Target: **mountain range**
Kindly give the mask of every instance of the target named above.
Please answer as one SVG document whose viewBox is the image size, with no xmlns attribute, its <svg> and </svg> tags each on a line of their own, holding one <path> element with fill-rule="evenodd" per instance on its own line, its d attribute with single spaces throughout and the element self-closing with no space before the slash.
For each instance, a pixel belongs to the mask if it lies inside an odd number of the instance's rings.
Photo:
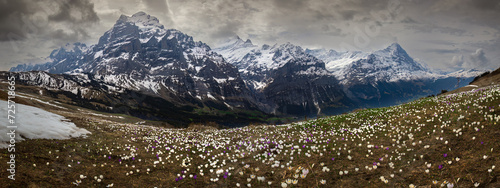
<svg viewBox="0 0 500 188">
<path fill-rule="evenodd" d="M 157 18 L 141 11 L 131 16 L 121 15 L 113 27 L 102 35 L 97 44 L 89 46 L 81 43 L 69 44 L 53 51 L 44 64 L 23 64 L 12 68 L 10 72 L 20 72 L 17 76 L 23 83 L 51 90 L 63 91 L 77 99 L 91 100 L 107 107 L 93 107 L 100 110 L 106 109 L 117 112 L 112 106 L 127 106 L 127 110 L 121 112 L 148 118 L 170 119 L 175 118 L 174 111 L 179 110 L 189 114 L 218 115 L 236 112 L 243 112 L 238 115 L 233 115 L 233 119 L 242 119 L 256 113 L 265 116 L 311 116 L 336 114 L 359 108 L 385 106 L 397 104 L 420 97 L 438 93 L 442 90 L 450 90 L 466 85 L 482 71 L 464 70 L 448 74 L 436 73 L 415 60 L 396 42 L 384 49 L 372 52 L 341 52 L 323 49 L 306 49 L 290 43 L 267 45 L 255 45 L 249 40 L 245 41 L 236 36 L 213 49 L 208 45 L 199 41 L 194 41 L 192 37 L 174 29 L 166 29 Z M 164 109 L 163 114 L 154 113 L 154 109 Z M 138 96 L 149 99 L 137 101 Z M 150 113 L 139 113 L 143 109 Z M 171 105 L 167 109 L 163 105 Z M 195 117 L 187 115 L 182 117 Z"/>
<path fill-rule="evenodd" d="M 439 93 L 443 90 L 452 90 L 467 85 L 476 76 L 484 72 L 475 70 L 462 70 L 446 74 L 431 70 L 421 63 L 414 60 L 398 43 L 394 43 L 384 49 L 371 52 L 352 51 L 342 52 L 324 49 L 303 49 L 290 43 L 269 45 L 265 44 L 261 46 L 255 45 L 249 40 L 244 41 L 238 36 L 224 42 L 220 47 L 213 49 L 225 57 L 227 61 L 236 66 L 249 87 L 255 91 L 265 93 L 274 87 L 273 83 L 284 75 L 273 77 L 273 73 L 291 66 L 290 62 L 306 62 L 310 65 L 318 65 L 299 68 L 296 66 L 295 72 L 288 72 L 287 75 L 314 75 L 309 81 L 321 78 L 332 77 L 327 83 L 330 88 L 335 88 L 336 92 L 323 92 L 338 98 L 345 98 L 340 102 L 347 107 L 353 107 L 357 108 L 386 106 L 398 104 L 421 97 Z M 317 107 L 315 113 L 335 114 L 335 109 L 324 109 L 324 107 Z M 318 104 L 325 105 L 324 100 L 319 100 Z M 337 110 L 342 108 L 335 106 Z"/>
</svg>

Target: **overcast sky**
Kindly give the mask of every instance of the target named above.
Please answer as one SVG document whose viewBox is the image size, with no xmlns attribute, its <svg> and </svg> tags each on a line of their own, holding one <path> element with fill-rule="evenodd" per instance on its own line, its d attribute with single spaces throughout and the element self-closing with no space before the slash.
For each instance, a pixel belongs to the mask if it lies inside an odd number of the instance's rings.
<svg viewBox="0 0 500 188">
<path fill-rule="evenodd" d="M 129 16 L 141 10 L 158 18 L 166 28 L 175 28 L 214 47 L 218 42 L 237 35 L 244 39 L 250 38 L 257 45 L 289 42 L 307 48 L 322 48 L 338 50 L 354 50 L 371 51 L 383 48 L 397 41 L 410 55 L 432 68 L 447 71 L 465 68 L 492 69 L 500 68 L 500 0 L 351 0 L 347 1 L 333 0 L 165 0 L 158 1 L 152 0 L 43 0 L 35 2 L 30 0 L 0 0 L 0 70 L 7 70 L 16 64 L 29 62 L 38 63 L 55 49 L 67 43 L 81 42 L 91 45 L 97 43 L 99 37 L 114 24 L 121 14 Z"/>
</svg>

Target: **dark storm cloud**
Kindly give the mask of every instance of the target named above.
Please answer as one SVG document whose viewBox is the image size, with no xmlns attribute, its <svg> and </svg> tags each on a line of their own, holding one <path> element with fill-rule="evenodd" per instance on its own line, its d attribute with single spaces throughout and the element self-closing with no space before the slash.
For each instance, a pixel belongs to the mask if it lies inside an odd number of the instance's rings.
<svg viewBox="0 0 500 188">
<path fill-rule="evenodd" d="M 18 12 L 27 12 L 28 8 L 24 2 L 22 1 L 0 1 L 0 20 L 3 21 L 10 15 L 13 13 Z"/>
<path fill-rule="evenodd" d="M 51 40 L 60 38 L 64 40 L 70 39 L 75 40 L 79 40 L 90 37 L 86 30 L 89 25 L 98 22 L 99 18 L 94 10 L 94 5 L 87 0 L 74 0 L 36 1 L 21 0 L 17 1 L 1 1 L 2 5 L 0 9 L 0 41 L 23 40 L 27 38 L 30 34 L 41 38 L 46 37 Z"/>
<path fill-rule="evenodd" d="M 89 0 L 41 0 L 37 1 L 25 0 L 5 0 L 0 2 L 0 57 L 2 57 L 2 62 L 0 65 L 0 70 L 7 70 L 11 67 L 21 63 L 36 63 L 47 62 L 43 59 L 48 56 L 53 49 L 58 48 L 63 44 L 77 42 L 83 42 L 94 37 L 91 33 L 93 29 L 97 26 L 100 20 L 95 10 L 93 3 Z"/>
<path fill-rule="evenodd" d="M 13 40 L 17 40 L 27 37 L 24 31 L 23 26 L 19 24 L 22 20 L 23 13 L 27 13 L 29 9 L 26 3 L 20 0 L 21 1 L 1 1 L 0 4 L 0 41 Z"/>
<path fill-rule="evenodd" d="M 346 20 L 350 20 L 354 19 L 354 14 L 355 16 L 358 12 L 354 10 L 344 10 L 339 12 L 343 19 Z"/>
<path fill-rule="evenodd" d="M 469 2 L 476 8 L 481 10 L 490 11 L 500 11 L 500 1 L 496 0 L 473 0 Z"/>
<path fill-rule="evenodd" d="M 57 1 L 53 1 L 59 3 L 58 11 L 54 14 L 49 16 L 49 20 L 59 22 L 71 22 L 77 24 L 89 22 L 95 22 L 99 21 L 99 18 L 94 10 L 94 5 L 88 1 L 76 0 L 70 0 L 66 1 L 61 0 Z"/>
</svg>

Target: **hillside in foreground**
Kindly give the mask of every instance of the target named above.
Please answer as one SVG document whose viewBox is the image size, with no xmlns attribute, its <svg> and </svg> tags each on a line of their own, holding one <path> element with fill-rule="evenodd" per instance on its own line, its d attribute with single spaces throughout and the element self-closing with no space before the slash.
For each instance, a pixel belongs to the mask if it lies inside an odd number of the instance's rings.
<svg viewBox="0 0 500 188">
<path fill-rule="evenodd" d="M 19 97 L 22 103 L 40 107 L 68 118 L 78 126 L 92 132 L 89 136 L 62 140 L 39 139 L 24 141 L 16 144 L 17 162 L 15 182 L 7 179 L 8 172 L 4 170 L 0 173 L 0 185 L 7 187 L 71 187 L 79 185 L 85 187 L 276 187 L 450 187 L 452 183 L 456 187 L 499 187 L 500 149 L 500 85 L 477 87 L 470 91 L 420 99 L 410 103 L 392 107 L 362 110 L 347 114 L 276 126 L 265 125 L 228 129 L 216 129 L 208 126 L 198 125 L 183 129 L 168 128 L 159 124 L 124 115 L 100 113 L 73 106 L 54 103 L 51 99 L 32 96 Z M 8 160 L 9 152 L 5 149 L 1 149 L 0 161 Z M 0 168 L 7 169 L 7 163 L 1 163 Z"/>
</svg>

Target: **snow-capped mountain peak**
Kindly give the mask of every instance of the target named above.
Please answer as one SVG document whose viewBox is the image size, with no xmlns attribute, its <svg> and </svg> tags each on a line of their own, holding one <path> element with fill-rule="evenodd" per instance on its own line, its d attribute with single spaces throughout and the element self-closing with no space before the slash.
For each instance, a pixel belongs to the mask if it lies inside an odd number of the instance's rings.
<svg viewBox="0 0 500 188">
<path fill-rule="evenodd" d="M 248 39 L 245 41 L 241 39 L 237 34 L 236 36 L 232 37 L 218 45 L 219 47 L 218 46 L 219 51 L 226 50 L 234 50 L 242 48 L 251 48 L 256 47 L 258 46 L 254 45 L 250 39 Z"/>
<path fill-rule="evenodd" d="M 397 43 L 392 43 L 392 44 L 388 46 L 388 47 L 384 49 L 384 51 L 395 52 L 399 51 L 403 51 L 407 52 Z"/>
<path fill-rule="evenodd" d="M 136 13 L 131 16 L 121 15 L 119 19 L 117 20 L 117 24 L 121 23 L 128 22 L 132 23 L 138 27 L 142 30 L 150 29 L 155 28 L 164 29 L 163 25 L 159 23 L 159 20 L 155 17 L 145 13 L 146 12 L 139 11 L 141 12 Z"/>
<path fill-rule="evenodd" d="M 253 44 L 251 40 L 249 39 L 247 39 L 244 43 L 245 46 L 253 46 Z"/>
<path fill-rule="evenodd" d="M 409 68 L 421 70 L 425 70 L 425 67 L 423 66 L 408 55 L 408 53 L 397 43 L 392 43 L 391 45 L 384 49 L 373 52 L 372 54 L 379 57 L 382 60 L 387 62 L 391 62 L 395 65 L 410 66 Z"/>
<path fill-rule="evenodd" d="M 154 37 L 155 41 L 159 41 L 167 35 L 170 30 L 166 30 L 156 17 L 147 14 L 143 12 L 139 12 L 129 17 L 125 15 L 121 15 L 112 28 L 104 33 L 99 40 L 98 46 L 103 46 L 107 44 L 111 45 L 116 44 L 121 44 L 124 42 L 130 42 L 130 39 L 139 39 L 139 43 L 145 43 L 150 41 Z"/>
</svg>

